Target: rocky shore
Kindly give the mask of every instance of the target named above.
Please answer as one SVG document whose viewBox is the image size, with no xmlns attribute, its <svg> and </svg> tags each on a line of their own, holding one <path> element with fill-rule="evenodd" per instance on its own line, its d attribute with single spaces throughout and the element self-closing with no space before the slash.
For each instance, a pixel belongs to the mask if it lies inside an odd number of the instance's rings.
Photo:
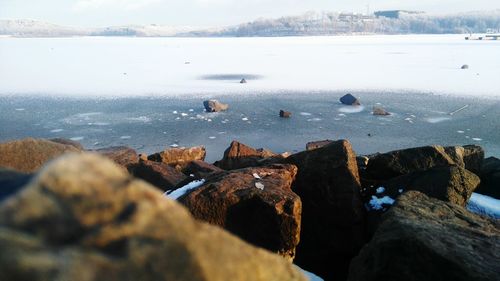
<svg viewBox="0 0 500 281">
<path fill-rule="evenodd" d="M 477 145 L 446 147 L 435 145 L 367 155 L 357 155 L 348 140 L 310 142 L 303 152 L 278 154 L 266 149 L 255 149 L 237 141 L 232 142 L 220 160 L 212 164 L 205 162 L 206 147 L 170 148 L 148 155 L 140 154 L 130 147 L 114 147 L 88 151 L 77 142 L 61 139 L 24 139 L 0 144 L 0 280 L 289 280 L 308 280 L 294 264 L 327 280 L 497 280 L 500 275 L 500 218 L 470 212 L 467 207 L 472 194 L 476 192 L 499 199 L 500 175 L 500 160 L 493 157 L 485 159 L 484 149 Z"/>
</svg>

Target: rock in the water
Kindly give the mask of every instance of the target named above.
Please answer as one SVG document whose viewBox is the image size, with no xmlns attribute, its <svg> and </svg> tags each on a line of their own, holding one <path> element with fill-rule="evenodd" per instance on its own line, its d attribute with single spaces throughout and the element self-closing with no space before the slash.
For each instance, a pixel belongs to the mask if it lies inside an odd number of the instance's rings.
<svg viewBox="0 0 500 281">
<path fill-rule="evenodd" d="M 247 83 L 246 79 L 243 78 L 240 82 L 240 84 L 246 84 Z"/>
<path fill-rule="evenodd" d="M 213 164 L 225 170 L 241 169 L 242 168 L 258 166 L 262 165 L 262 161 L 267 158 L 278 157 L 278 155 L 268 150 L 264 149 L 255 149 L 237 141 L 233 141 L 230 145 L 225 151 L 222 159 Z"/>
<path fill-rule="evenodd" d="M 117 164 L 127 169 L 131 165 L 137 164 L 139 161 L 139 157 L 136 151 L 130 147 L 122 146 L 115 146 L 117 147 L 112 147 L 100 149 L 94 151 L 112 160 Z"/>
<path fill-rule="evenodd" d="M 229 107 L 229 105 L 227 104 L 222 103 L 216 100 L 207 100 L 203 102 L 205 109 L 208 112 L 217 112 L 226 111 Z"/>
<path fill-rule="evenodd" d="M 8 169 L 0 168 L 0 201 L 1 201 L 19 191 L 25 185 L 31 180 L 32 176 L 31 174 L 27 174 Z"/>
<path fill-rule="evenodd" d="M 224 171 L 218 167 L 200 160 L 196 160 L 191 162 L 181 171 L 186 175 L 189 176 L 193 175 L 192 176 L 196 179 L 201 179 L 206 178 L 211 175 L 215 173 L 220 173 Z"/>
<path fill-rule="evenodd" d="M 140 179 L 144 180 L 157 187 L 164 192 L 175 189 L 180 183 L 185 181 L 187 178 L 184 174 L 178 171 L 174 168 L 166 164 L 147 160 L 148 161 L 140 161 L 139 163 L 129 166 L 128 170 L 131 174 Z"/>
<path fill-rule="evenodd" d="M 292 165 L 273 165 L 268 167 L 242 169 L 224 173 L 209 178 L 204 185 L 185 195 L 178 200 L 187 206 L 195 218 L 220 226 L 250 243 L 279 254 L 293 261 L 296 246 L 299 242 L 301 219 L 301 200 L 290 188 L 298 169 Z"/>
<path fill-rule="evenodd" d="M 162 152 L 156 153 L 148 156 L 148 160 L 159 162 L 175 167 L 178 171 L 182 171 L 189 163 L 193 161 L 198 160 L 204 161 L 206 154 L 206 150 L 204 146 L 195 146 L 197 147 L 185 148 L 175 148 L 167 149 Z"/>
<path fill-rule="evenodd" d="M 358 257 L 353 260 L 350 267 L 349 281 L 401 280 L 416 281 L 439 280 L 455 280 L 460 281 L 479 280 L 492 281 L 497 280 L 500 275 L 500 224 L 496 221 L 476 215 L 457 205 L 430 198 L 423 194 L 415 191 L 410 191 L 401 196 L 395 206 L 384 216 L 383 221 L 370 243 L 364 247 Z"/>
<path fill-rule="evenodd" d="M 460 165 L 460 163 L 456 163 L 445 150 L 442 146 L 427 146 L 425 147 L 420 147 L 394 151 L 377 155 L 371 158 L 367 167 L 367 172 L 375 179 L 379 179 L 384 180 L 399 176 L 413 172 L 426 170 L 433 167 L 448 166 L 457 164 Z"/>
<path fill-rule="evenodd" d="M 70 145 L 78 149 L 83 151 L 84 149 L 84 148 L 79 142 L 68 139 L 62 138 L 52 138 L 54 139 L 50 139 L 50 141 L 66 145 Z"/>
<path fill-rule="evenodd" d="M 469 66 L 466 64 L 465 64 L 461 66 L 461 69 L 466 70 L 464 69 L 469 69 Z"/>
<path fill-rule="evenodd" d="M 479 173 L 481 180 L 480 186 L 477 188 L 476 192 L 485 195 L 498 199 L 500 199 L 500 159 L 493 157 L 485 159 L 482 165 L 480 173 Z"/>
<path fill-rule="evenodd" d="M 383 108 L 381 107 L 373 107 L 373 115 L 380 116 L 387 116 L 392 114 L 390 113 Z"/>
<path fill-rule="evenodd" d="M 360 181 L 355 154 L 350 143 L 346 140 L 341 140 L 311 151 L 305 151 L 288 157 L 285 162 L 298 166 L 298 175 L 292 186 L 292 190 L 301 197 L 303 207 L 301 236 L 296 256 L 295 263 L 304 269 L 319 275 L 327 280 L 346 280 L 348 268 L 351 259 L 356 256 L 365 241 L 364 223 L 365 211 L 360 196 Z"/>
<path fill-rule="evenodd" d="M 361 105 L 360 101 L 355 97 L 351 94 L 347 94 L 340 98 L 340 102 L 343 104 L 348 105 Z"/>
<path fill-rule="evenodd" d="M 307 280 L 289 262 L 264 250 L 255 248 L 219 228 L 194 220 L 186 209 L 179 204 L 167 198 L 157 189 L 142 181 L 133 179 L 111 161 L 97 155 L 68 155 L 53 162 L 19 193 L 0 204 L 0 280 L 40 281 L 53 280 L 94 281 L 100 280 L 121 281 L 175 280 L 179 281 L 260 280 Z"/>
<path fill-rule="evenodd" d="M 384 186 L 386 190 L 383 194 L 395 198 L 401 194 L 400 190 L 406 191 L 411 190 L 419 191 L 431 197 L 456 204 L 465 207 L 472 193 L 478 186 L 480 182 L 480 178 L 471 172 L 461 167 L 455 166 L 447 167 L 435 167 L 425 171 L 418 171 L 389 180 Z"/>
<path fill-rule="evenodd" d="M 3 167 L 26 173 L 31 173 L 36 171 L 43 165 L 50 160 L 69 152 L 80 152 L 80 150 L 71 145 L 62 144 L 43 139 L 39 139 L 27 138 L 28 139 L 18 140 L 0 144 L 0 167 Z"/>
<path fill-rule="evenodd" d="M 282 118 L 290 118 L 292 115 L 292 113 L 287 111 L 281 110 L 280 109 L 279 116 Z"/>
<path fill-rule="evenodd" d="M 307 143 L 306 146 L 306 150 L 309 151 L 317 149 L 325 146 L 330 144 L 334 142 L 335 141 L 329 140 L 323 140 L 319 141 L 316 141 Z"/>
</svg>

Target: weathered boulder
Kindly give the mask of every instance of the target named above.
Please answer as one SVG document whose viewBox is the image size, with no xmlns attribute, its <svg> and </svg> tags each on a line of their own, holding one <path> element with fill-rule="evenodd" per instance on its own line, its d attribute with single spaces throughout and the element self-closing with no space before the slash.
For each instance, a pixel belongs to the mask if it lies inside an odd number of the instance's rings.
<svg viewBox="0 0 500 281">
<path fill-rule="evenodd" d="M 458 164 L 446 151 L 444 147 L 435 145 L 433 146 L 427 146 L 394 151 L 376 155 L 371 158 L 367 166 L 367 171 L 373 179 L 385 180 L 413 172 L 418 171 L 423 171 L 435 167 L 449 166 Z"/>
<path fill-rule="evenodd" d="M 216 100 L 207 100 L 203 102 L 205 109 L 208 112 L 219 112 L 228 110 L 229 106 L 230 105 L 226 104 L 220 102 Z"/>
<path fill-rule="evenodd" d="M 190 162 L 197 160 L 204 161 L 206 154 L 206 150 L 204 146 L 195 146 L 197 147 L 185 148 L 175 148 L 167 149 L 161 152 L 153 154 L 148 156 L 148 160 L 159 162 L 175 167 L 178 171 L 182 171 Z"/>
<path fill-rule="evenodd" d="M 406 191 L 411 190 L 419 191 L 431 197 L 456 204 L 465 207 L 472 193 L 478 186 L 480 182 L 480 178 L 471 172 L 461 167 L 455 166 L 449 166 L 447 167 L 436 167 L 423 171 L 418 171 L 389 180 L 384 186 L 385 190 L 384 194 L 389 196 L 395 198 L 401 194 L 400 190 Z"/>
<path fill-rule="evenodd" d="M 318 141 L 308 142 L 306 145 L 306 150 L 308 151 L 320 148 L 330 144 L 334 142 L 335 141 L 329 140 L 320 140 L 322 141 Z"/>
<path fill-rule="evenodd" d="M 372 114 L 378 116 L 387 116 L 392 114 L 390 113 L 383 108 L 381 107 L 375 106 L 374 108 L 373 106 L 373 110 Z"/>
<path fill-rule="evenodd" d="M 207 180 L 204 185 L 190 192 L 179 199 L 191 212 L 195 218 L 220 226 L 250 243 L 279 254 L 291 260 L 295 257 L 295 249 L 300 239 L 301 212 L 302 208 L 300 198 L 290 188 L 298 169 L 292 165 L 273 165 L 268 167 L 242 169 L 215 175 Z"/>
<path fill-rule="evenodd" d="M 278 157 L 278 155 L 268 150 L 262 148 L 260 149 L 256 149 L 241 143 L 237 141 L 233 141 L 227 149 L 225 150 L 223 158 L 219 161 L 213 164 L 225 170 L 230 170 L 256 166 L 262 165 L 262 161 L 267 158 Z"/>
<path fill-rule="evenodd" d="M 41 171 L 39 175 L 19 193 L 0 204 L 0 280 L 38 281 L 55 280 L 89 281 L 100 280 L 142 281 L 155 280 L 203 281 L 214 280 L 307 280 L 289 262 L 264 250 L 255 248 L 219 228 L 194 220 L 186 209 L 179 204 L 167 198 L 157 189 L 142 181 L 133 179 L 111 161 L 97 155 L 70 155 L 55 161 Z"/>
<path fill-rule="evenodd" d="M 0 201 L 14 194 L 22 188 L 27 183 L 28 183 L 32 176 L 29 174 L 22 173 L 12 170 L 8 169 L 0 168 Z"/>
<path fill-rule="evenodd" d="M 340 102 L 343 104 L 348 105 L 359 105 L 361 104 L 359 100 L 351 94 L 347 94 L 340 98 Z"/>
<path fill-rule="evenodd" d="M 480 186 L 477 188 L 476 192 L 485 195 L 496 198 L 496 199 L 500 199 L 500 159 L 493 157 L 491 157 L 484 160 L 480 173 L 479 173 L 481 180 Z"/>
<path fill-rule="evenodd" d="M 36 171 L 43 165 L 50 160 L 69 152 L 79 152 L 80 150 L 71 145 L 67 145 L 50 141 L 50 140 L 27 138 L 22 140 L 18 140 L 0 144 L 0 167 L 10 168 L 25 173 L 31 173 Z"/>
<path fill-rule="evenodd" d="M 220 173 L 224 171 L 218 167 L 200 160 L 195 160 L 191 162 L 183 169 L 183 173 L 188 176 L 192 176 L 192 178 L 199 179 L 207 178 L 209 176 L 215 173 Z"/>
<path fill-rule="evenodd" d="M 130 147 L 122 146 L 115 146 L 117 147 L 112 147 L 100 149 L 96 150 L 95 152 L 100 154 L 115 162 L 117 164 L 127 169 L 131 165 L 137 164 L 139 161 L 139 157 L 136 151 Z"/>
<path fill-rule="evenodd" d="M 470 171 L 474 173 L 479 175 L 481 172 L 481 168 L 485 157 L 485 153 L 484 149 L 480 146 L 476 145 L 465 145 L 464 147 L 463 145 L 464 151 L 464 160 L 465 168 Z"/>
<path fill-rule="evenodd" d="M 354 281 L 397 280 L 419 281 L 434 280 L 497 280 L 500 275 L 500 239 L 499 222 L 476 215 L 457 205 L 430 198 L 423 194 L 415 191 L 410 191 L 401 196 L 389 212 L 384 215 L 383 221 L 370 243 L 365 246 L 357 257 L 351 262 L 349 280 Z"/>
<path fill-rule="evenodd" d="M 290 118 L 292 115 L 292 113 L 287 111 L 281 110 L 280 109 L 279 116 L 282 118 Z"/>
<path fill-rule="evenodd" d="M 305 151 L 288 157 L 285 162 L 296 165 L 298 169 L 297 177 L 292 186 L 292 190 L 301 198 L 303 207 L 302 216 L 301 238 L 297 250 L 295 263 L 304 269 L 319 275 L 327 280 L 346 280 L 350 260 L 354 257 L 365 242 L 364 222 L 365 212 L 360 196 L 360 181 L 355 154 L 350 143 L 345 140 L 341 140 L 311 151 Z"/>
<path fill-rule="evenodd" d="M 185 181 L 187 178 L 184 174 L 178 171 L 174 168 L 166 164 L 158 162 L 151 161 L 145 160 L 147 161 L 141 161 L 136 164 L 130 165 L 128 169 L 131 174 L 137 178 L 144 180 L 153 185 L 157 187 L 164 192 L 175 189 L 180 183 Z"/>
<path fill-rule="evenodd" d="M 79 142 L 68 139 L 62 138 L 52 138 L 54 139 L 50 139 L 50 141 L 66 145 L 70 145 L 78 149 L 83 151 L 84 149 L 84 148 Z"/>
</svg>

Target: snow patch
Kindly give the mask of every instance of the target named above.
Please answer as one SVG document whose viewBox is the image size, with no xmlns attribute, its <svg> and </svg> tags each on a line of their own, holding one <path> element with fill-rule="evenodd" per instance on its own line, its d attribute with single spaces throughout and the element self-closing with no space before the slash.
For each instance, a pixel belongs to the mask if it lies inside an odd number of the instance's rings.
<svg viewBox="0 0 500 281">
<path fill-rule="evenodd" d="M 385 188 L 384 187 L 380 187 L 376 189 L 376 193 L 379 194 L 384 193 L 385 192 Z"/>
<path fill-rule="evenodd" d="M 500 219 L 500 200 L 487 196 L 476 193 L 473 193 L 471 197 L 467 206 L 468 210 L 477 214 L 484 215 L 496 219 Z"/>
<path fill-rule="evenodd" d="M 372 196 L 372 198 L 368 204 L 368 209 L 371 210 L 385 210 L 385 207 L 382 205 L 393 205 L 395 202 L 395 200 L 388 196 L 385 196 L 381 198 L 377 198 L 376 196 Z"/>
<path fill-rule="evenodd" d="M 449 117 L 432 117 L 430 118 L 426 118 L 425 121 L 432 124 L 440 123 L 446 121 L 451 120 L 451 118 Z"/>
<path fill-rule="evenodd" d="M 338 111 L 344 113 L 352 114 L 353 113 L 359 113 L 364 111 L 365 107 L 363 106 L 346 106 L 339 108 Z"/>
<path fill-rule="evenodd" d="M 185 194 L 189 191 L 193 190 L 200 187 L 201 186 L 205 183 L 205 179 L 200 180 L 194 181 L 184 186 L 169 193 L 167 191 L 164 195 L 174 200 L 176 200 Z"/>
</svg>

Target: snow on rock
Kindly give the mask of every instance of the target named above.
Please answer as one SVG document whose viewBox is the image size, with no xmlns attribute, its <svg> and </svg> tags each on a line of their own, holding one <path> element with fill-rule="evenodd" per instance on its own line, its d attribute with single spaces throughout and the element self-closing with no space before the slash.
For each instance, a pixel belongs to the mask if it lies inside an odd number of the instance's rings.
<svg viewBox="0 0 500 281">
<path fill-rule="evenodd" d="M 301 271 L 310 281 L 323 281 L 325 280 L 320 277 L 299 267 L 295 265 L 295 267 Z"/>
<path fill-rule="evenodd" d="M 256 182 L 255 185 L 256 188 L 260 190 L 264 190 L 264 184 L 260 183 L 261 182 Z"/>
<path fill-rule="evenodd" d="M 200 187 L 201 186 L 205 183 L 205 179 L 201 179 L 203 180 L 197 180 L 190 183 L 184 186 L 169 193 L 165 193 L 166 196 L 174 200 L 176 200 L 182 196 L 187 193 L 187 192 Z"/>
<path fill-rule="evenodd" d="M 380 187 L 376 189 L 376 193 L 379 194 L 384 193 L 385 192 L 385 188 L 384 187 Z"/>
<path fill-rule="evenodd" d="M 375 197 L 377 196 L 372 196 L 372 198 L 369 202 L 368 205 L 368 210 L 377 210 L 377 211 L 386 209 L 385 208 L 384 205 L 393 205 L 395 202 L 395 200 L 388 196 L 385 196 L 381 198 Z"/>
<path fill-rule="evenodd" d="M 500 200 L 487 196 L 476 193 L 473 193 L 469 201 L 467 208 L 470 211 L 478 214 L 483 215 L 497 219 L 500 219 Z"/>
</svg>

